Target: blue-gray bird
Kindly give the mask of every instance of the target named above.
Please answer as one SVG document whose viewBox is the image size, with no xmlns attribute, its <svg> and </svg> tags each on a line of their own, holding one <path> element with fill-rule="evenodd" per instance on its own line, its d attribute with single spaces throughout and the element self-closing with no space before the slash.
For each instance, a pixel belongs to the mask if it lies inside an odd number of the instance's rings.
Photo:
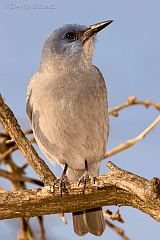
<svg viewBox="0 0 160 240">
<path fill-rule="evenodd" d="M 92 65 L 92 58 L 94 47 L 95 34 L 110 24 L 113 21 L 109 20 L 91 25 L 88 27 L 82 25 L 72 24 L 66 25 L 55 30 L 48 38 L 44 44 L 42 54 L 39 70 L 33 76 L 28 86 L 28 91 L 26 111 L 37 143 L 39 147 L 49 160 L 56 160 L 63 168 L 67 169 L 66 174 L 69 181 L 76 182 L 83 178 L 86 171 L 93 177 L 97 177 L 99 174 L 100 163 L 104 156 L 108 135 L 108 115 L 107 92 L 104 79 L 100 71 L 96 66 Z M 97 208 L 73 213 L 73 224 L 75 233 L 81 236 L 89 232 L 98 236 L 104 232 L 105 227 L 105 223 L 101 208 Z"/>
</svg>

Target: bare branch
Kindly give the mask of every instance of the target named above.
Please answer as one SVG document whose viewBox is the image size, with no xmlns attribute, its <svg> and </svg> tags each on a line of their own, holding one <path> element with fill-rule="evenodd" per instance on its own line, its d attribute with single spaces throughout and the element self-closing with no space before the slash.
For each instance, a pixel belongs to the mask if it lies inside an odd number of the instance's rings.
<svg viewBox="0 0 160 240">
<path fill-rule="evenodd" d="M 4 161 L 2 160 L 4 159 L 8 156 L 13 152 L 18 149 L 16 145 L 14 146 L 9 148 L 2 154 L 0 154 L 0 161 Z"/>
<path fill-rule="evenodd" d="M 0 94 L 0 121 L 13 140 L 14 140 L 18 147 L 21 151 L 25 158 L 30 164 L 36 173 L 37 173 L 43 183 L 47 184 L 53 182 L 55 179 L 55 177 L 51 171 L 42 159 L 40 158 L 28 139 L 25 136 L 17 122 L 17 121 L 14 116 L 14 115 L 10 109 L 4 102 L 1 96 Z"/>
<path fill-rule="evenodd" d="M 64 213 L 61 213 L 59 214 L 61 219 L 64 224 L 67 224 L 67 219 L 65 217 Z"/>
<path fill-rule="evenodd" d="M 17 150 L 18 150 L 18 148 L 16 144 L 14 145 L 13 146 L 8 148 L 3 154 L 0 154 L 0 161 L 4 161 L 2 160 L 4 159 L 12 153 Z M 14 141 L 12 138 L 11 140 L 7 140 L 5 143 L 8 145 L 9 144 L 14 143 Z M 35 138 L 33 137 L 28 140 L 32 143 L 36 143 Z"/>
<path fill-rule="evenodd" d="M 45 189 L 24 190 L 16 192 L 8 192 L 0 194 L 0 219 L 12 218 L 19 217 L 28 217 L 67 212 L 71 212 L 80 211 L 88 208 L 95 208 L 101 206 L 120 205 L 127 206 L 131 206 L 140 210 L 144 212 L 152 217 L 158 221 L 160 221 L 160 181 L 158 178 L 154 178 L 150 181 L 126 171 L 119 168 L 112 163 L 108 161 L 108 166 L 111 171 L 107 174 L 103 176 L 97 177 L 96 185 L 89 187 L 88 185 L 85 191 L 85 195 L 83 197 L 83 187 L 78 187 L 77 184 L 71 184 L 71 185 L 67 192 L 63 193 L 62 198 L 60 195 L 59 188 L 55 186 L 54 193 L 51 192 Z"/>
<path fill-rule="evenodd" d="M 44 184 L 40 181 L 36 179 L 31 178 L 17 174 L 4 170 L 0 169 L 0 177 L 2 177 L 6 178 L 11 181 L 27 182 L 39 185 L 40 186 L 44 186 Z"/>
<path fill-rule="evenodd" d="M 116 226 L 112 223 L 107 220 L 105 220 L 106 224 L 107 225 L 114 231 L 119 235 L 121 236 L 123 240 L 129 240 L 129 239 L 125 234 L 124 230 Z"/>
<path fill-rule="evenodd" d="M 119 111 L 131 106 L 137 105 L 141 105 L 147 108 L 149 108 L 151 106 L 155 108 L 155 109 L 160 111 L 160 103 L 157 103 L 151 100 L 147 100 L 145 101 L 141 100 L 137 100 L 137 97 L 135 96 L 130 96 L 127 101 L 122 104 L 115 107 L 109 111 L 109 114 L 115 117 L 118 117 L 119 115 Z"/>
<path fill-rule="evenodd" d="M 119 208 L 114 214 L 108 209 L 107 209 L 103 211 L 104 216 L 113 221 L 116 221 L 114 220 L 121 222 L 119 223 L 124 223 L 124 221 L 119 211 Z"/>
<path fill-rule="evenodd" d="M 38 216 L 38 220 L 40 228 L 40 239 L 42 240 L 46 240 L 45 231 L 43 217 L 42 216 Z"/>
<path fill-rule="evenodd" d="M 160 114 L 146 129 L 137 136 L 123 143 L 111 150 L 105 153 L 105 157 L 103 158 L 107 158 L 114 155 L 131 147 L 141 140 L 152 130 L 153 130 L 154 127 L 160 123 Z"/>
<path fill-rule="evenodd" d="M 21 218 L 20 221 L 20 230 L 18 234 L 18 240 L 35 240 L 35 239 L 33 235 L 32 230 L 28 222 L 29 221 L 24 218 Z"/>
<path fill-rule="evenodd" d="M 34 132 L 30 129 L 28 129 L 24 131 L 25 136 L 26 135 L 29 134 L 32 134 Z"/>
</svg>

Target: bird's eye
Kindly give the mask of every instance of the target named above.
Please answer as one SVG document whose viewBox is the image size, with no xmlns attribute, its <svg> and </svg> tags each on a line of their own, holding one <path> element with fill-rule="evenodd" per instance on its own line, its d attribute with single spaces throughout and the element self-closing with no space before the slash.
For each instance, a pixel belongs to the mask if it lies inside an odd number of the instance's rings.
<svg viewBox="0 0 160 240">
<path fill-rule="evenodd" d="M 75 40 L 76 38 L 75 32 L 68 32 L 65 37 L 66 38 L 71 40 Z"/>
</svg>

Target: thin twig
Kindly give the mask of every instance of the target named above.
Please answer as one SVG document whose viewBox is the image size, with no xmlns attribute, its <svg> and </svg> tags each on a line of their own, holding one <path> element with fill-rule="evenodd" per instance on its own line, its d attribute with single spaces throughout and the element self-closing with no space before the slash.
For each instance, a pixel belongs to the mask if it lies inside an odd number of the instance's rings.
<svg viewBox="0 0 160 240">
<path fill-rule="evenodd" d="M 18 240 L 35 240 L 32 230 L 29 224 L 27 219 L 23 218 L 21 218 L 20 221 L 20 229 L 18 235 Z"/>
<path fill-rule="evenodd" d="M 2 160 L 4 159 L 13 152 L 17 150 L 18 150 L 18 149 L 17 145 L 15 145 L 7 149 L 7 151 L 2 154 L 0 154 L 0 161 L 4 161 Z M 32 143 L 35 143 L 36 142 L 34 137 L 33 137 L 28 140 Z M 14 140 L 7 140 L 5 143 L 8 145 L 9 144 L 14 142 Z"/>
<path fill-rule="evenodd" d="M 0 161 L 4 161 L 2 160 L 5 159 L 7 157 L 13 152 L 18 149 L 16 145 L 12 147 L 11 147 L 8 149 L 2 154 L 0 154 Z"/>
<path fill-rule="evenodd" d="M 8 138 L 10 136 L 6 133 L 0 133 L 0 138 Z"/>
<path fill-rule="evenodd" d="M 46 240 L 45 231 L 44 225 L 43 216 L 38 216 L 38 220 L 40 228 L 40 239 L 42 240 Z"/>
<path fill-rule="evenodd" d="M 135 96 L 130 96 L 127 101 L 122 104 L 119 105 L 113 108 L 109 111 L 109 114 L 115 117 L 118 117 L 119 115 L 119 111 L 131 106 L 136 105 L 142 105 L 147 108 L 149 108 L 151 106 L 155 108 L 157 109 L 155 110 L 160 110 L 160 103 L 157 103 L 151 100 L 147 100 L 145 101 L 141 100 L 137 100 L 137 97 Z"/>
<path fill-rule="evenodd" d="M 64 224 L 67 224 L 67 219 L 65 218 L 65 214 L 63 213 L 58 214 L 60 215 L 61 219 Z"/>
<path fill-rule="evenodd" d="M 27 182 L 38 185 L 42 187 L 45 185 L 40 181 L 36 179 L 30 178 L 25 176 L 19 175 L 21 174 L 17 174 L 4 170 L 0 169 L 0 177 L 2 177 L 6 178 L 11 181 Z"/>
<path fill-rule="evenodd" d="M 25 163 L 21 165 L 20 168 L 23 173 L 24 171 L 28 166 L 30 164 L 27 163 Z"/>
<path fill-rule="evenodd" d="M 147 134 L 152 131 L 154 127 L 160 123 L 160 114 L 146 129 L 137 136 L 136 137 L 129 140 L 119 145 L 113 149 L 105 153 L 105 157 L 103 158 L 107 158 L 114 155 L 131 147 L 138 142 L 144 138 Z"/>
<path fill-rule="evenodd" d="M 30 134 L 32 134 L 34 132 L 30 129 L 25 130 L 23 131 L 25 135 Z"/>
<path fill-rule="evenodd" d="M 104 216 L 113 221 L 117 221 L 121 223 L 124 223 L 124 221 L 119 211 L 119 209 L 114 213 L 113 213 L 108 209 L 107 209 L 103 211 Z"/>
<path fill-rule="evenodd" d="M 105 219 L 106 225 L 107 225 L 114 231 L 119 235 L 121 236 L 123 240 L 129 240 L 129 239 L 125 234 L 124 230 L 116 226 L 112 223 Z"/>
</svg>

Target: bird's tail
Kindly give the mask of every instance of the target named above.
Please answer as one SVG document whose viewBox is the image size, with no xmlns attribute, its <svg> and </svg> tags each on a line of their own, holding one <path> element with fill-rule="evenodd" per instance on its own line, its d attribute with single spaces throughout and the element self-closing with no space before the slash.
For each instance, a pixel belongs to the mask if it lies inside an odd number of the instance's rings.
<svg viewBox="0 0 160 240">
<path fill-rule="evenodd" d="M 84 211 L 80 211 L 72 213 L 73 215 L 73 222 L 74 230 L 77 235 L 81 236 L 89 232 L 94 235 L 99 236 L 104 232 L 105 226 L 105 222 L 101 207 L 97 207 L 99 208 L 89 209 L 88 209 Z M 83 174 L 84 172 L 84 170 L 82 170 L 82 171 L 69 168 L 67 170 L 67 176 L 69 180 L 73 182 L 77 182 Z M 99 168 L 99 162 L 96 162 L 91 165 L 89 165 L 88 169 L 88 173 L 93 176 L 98 176 Z"/>
<path fill-rule="evenodd" d="M 84 211 L 74 212 L 73 215 L 73 222 L 74 230 L 77 235 L 81 236 L 89 232 L 94 235 L 99 236 L 104 232 L 105 227 L 105 223 L 101 207 L 98 208 L 90 209 Z"/>
</svg>

